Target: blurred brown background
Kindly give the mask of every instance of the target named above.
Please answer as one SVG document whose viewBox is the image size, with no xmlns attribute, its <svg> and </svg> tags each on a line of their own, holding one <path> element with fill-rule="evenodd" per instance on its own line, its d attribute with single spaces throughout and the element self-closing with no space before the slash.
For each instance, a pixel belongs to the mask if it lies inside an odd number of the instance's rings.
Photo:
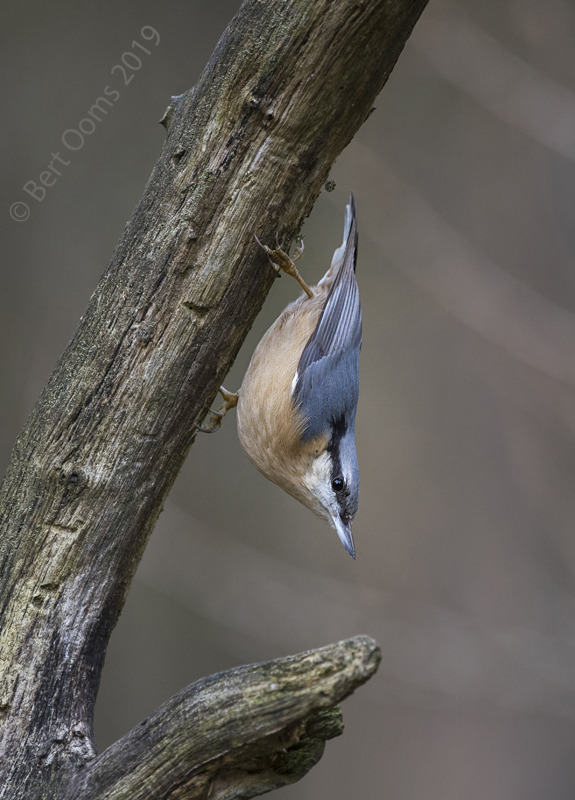
<svg viewBox="0 0 575 800">
<path fill-rule="evenodd" d="M 109 648 L 95 720 L 99 747 L 106 747 L 182 686 L 210 672 L 311 648 L 358 633 L 370 633 L 382 643 L 383 661 L 379 674 L 343 706 L 347 732 L 328 746 L 323 760 L 302 782 L 281 791 L 284 800 L 485 800 L 571 799 L 575 792 L 575 491 L 575 224 L 575 3 L 571 0 L 461 0 L 455 3 L 432 0 L 367 123 L 338 161 L 332 173 L 337 189 L 321 195 L 307 224 L 303 273 L 310 282 L 322 276 L 340 239 L 348 191 L 355 192 L 360 224 L 359 282 L 364 312 L 361 397 L 356 428 L 363 493 L 354 529 L 359 558 L 353 564 L 330 529 L 253 470 L 238 445 L 233 417 L 212 437 L 198 437 L 158 524 Z M 0 14 L 3 114 L 2 308 L 0 457 L 5 468 L 15 437 L 72 332 L 146 183 L 165 135 L 158 121 L 170 98 L 193 85 L 239 2 L 199 0 L 70 2 L 5 0 Z M 259 337 L 298 290 L 292 280 L 278 280 L 225 385 L 235 390 Z M 60 140 L 65 130 L 75 128 L 107 85 L 121 94 L 78 151 L 66 151 Z M 55 151 L 70 162 L 40 203 L 21 189 L 45 170 Z M 115 66 L 130 49 L 143 61 L 127 87 Z M 24 200 L 31 209 L 27 222 L 12 221 L 8 208 Z M 157 47 L 141 37 L 142 26 L 152 25 L 162 37 Z M 149 56 L 131 45 L 135 39 L 152 51 Z"/>
</svg>

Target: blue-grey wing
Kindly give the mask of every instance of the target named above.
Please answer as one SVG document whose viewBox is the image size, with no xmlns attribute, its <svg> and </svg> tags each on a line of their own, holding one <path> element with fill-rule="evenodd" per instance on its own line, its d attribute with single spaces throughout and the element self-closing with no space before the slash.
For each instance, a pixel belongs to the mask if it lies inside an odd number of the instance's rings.
<svg viewBox="0 0 575 800">
<path fill-rule="evenodd" d="M 362 334 L 360 301 L 355 275 L 358 234 L 354 200 L 352 194 L 346 213 L 343 245 L 333 256 L 341 262 L 318 322 L 300 357 L 293 397 L 307 420 L 303 438 L 308 439 L 326 431 L 340 418 L 353 426 L 359 389 L 359 356 Z"/>
</svg>

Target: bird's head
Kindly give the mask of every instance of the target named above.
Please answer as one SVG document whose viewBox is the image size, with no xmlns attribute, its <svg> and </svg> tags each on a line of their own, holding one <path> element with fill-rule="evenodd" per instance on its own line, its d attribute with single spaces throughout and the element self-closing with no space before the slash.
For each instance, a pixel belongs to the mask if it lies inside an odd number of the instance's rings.
<svg viewBox="0 0 575 800">
<path fill-rule="evenodd" d="M 353 427 L 346 429 L 344 421 L 335 422 L 327 447 L 314 458 L 304 478 L 306 486 L 313 501 L 306 504 L 329 522 L 336 531 L 347 552 L 355 559 L 355 548 L 351 530 L 351 524 L 358 508 L 359 498 L 359 475 Z"/>
</svg>

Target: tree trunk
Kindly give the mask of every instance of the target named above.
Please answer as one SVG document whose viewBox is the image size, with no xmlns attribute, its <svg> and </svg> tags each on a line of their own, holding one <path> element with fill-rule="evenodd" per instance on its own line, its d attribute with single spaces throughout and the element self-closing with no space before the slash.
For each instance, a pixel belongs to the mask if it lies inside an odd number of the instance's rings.
<svg viewBox="0 0 575 800">
<path fill-rule="evenodd" d="M 370 675 L 376 662 L 373 643 L 360 639 L 257 668 L 241 668 L 190 686 L 98 758 L 92 736 L 93 709 L 107 643 L 147 540 L 196 433 L 192 422 L 201 419 L 236 355 L 273 281 L 274 273 L 253 237 L 272 242 L 277 230 L 287 246 L 310 211 L 334 161 L 367 116 L 427 0 L 246 0 L 222 37 L 197 86 L 173 101 L 163 121 L 169 132 L 156 167 L 81 322 L 18 439 L 0 496 L 0 563 L 0 798 L 97 797 L 196 798 L 195 777 L 202 769 L 214 797 L 234 797 L 234 778 L 244 798 L 271 788 L 271 782 L 245 786 L 253 759 L 269 772 L 270 754 L 334 734 L 333 716 L 324 712 Z M 228 691 L 236 698 L 244 691 L 249 697 L 232 720 L 218 716 Z M 248 720 L 260 707 L 269 725 L 254 729 Z M 204 764 L 220 758 L 226 779 Z M 191 755 L 183 768 L 175 738 Z M 267 679 L 281 688 L 267 694 Z M 310 768 L 318 751 L 303 759 Z"/>
</svg>

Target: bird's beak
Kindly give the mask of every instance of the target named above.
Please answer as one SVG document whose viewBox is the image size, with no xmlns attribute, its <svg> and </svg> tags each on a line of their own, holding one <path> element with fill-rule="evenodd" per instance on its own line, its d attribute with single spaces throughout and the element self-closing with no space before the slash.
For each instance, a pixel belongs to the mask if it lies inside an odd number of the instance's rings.
<svg viewBox="0 0 575 800">
<path fill-rule="evenodd" d="M 355 547 L 351 530 L 351 524 L 346 525 L 337 514 L 332 517 L 334 526 L 341 541 L 346 550 L 352 557 L 355 561 Z"/>
</svg>

